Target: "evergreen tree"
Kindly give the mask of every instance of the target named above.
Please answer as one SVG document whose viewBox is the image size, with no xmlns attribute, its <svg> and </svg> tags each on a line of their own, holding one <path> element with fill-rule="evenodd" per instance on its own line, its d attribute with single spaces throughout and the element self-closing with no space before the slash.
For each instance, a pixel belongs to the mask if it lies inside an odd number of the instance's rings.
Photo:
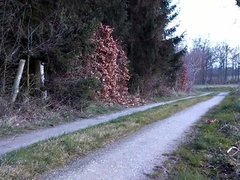
<svg viewBox="0 0 240 180">
<path fill-rule="evenodd" d="M 128 10 L 128 5 L 129 7 L 128 1 L 130 0 L 101 0 L 94 6 L 99 8 L 97 9 L 99 10 L 96 15 L 96 17 L 100 17 L 99 20 L 100 21 L 104 24 L 114 28 L 114 36 L 118 39 L 123 40 L 121 41 L 126 41 L 129 36 L 129 29 Z"/>
<path fill-rule="evenodd" d="M 168 29 L 166 28 L 169 23 L 177 17 L 177 13 L 175 13 L 176 7 L 175 5 L 171 5 L 171 1 L 167 0 L 139 1 L 135 0 L 130 2 L 130 10 L 131 32 L 131 37 L 129 43 L 129 56 L 131 61 L 132 69 L 134 76 L 131 82 L 134 82 L 133 86 L 139 85 L 146 88 L 145 92 L 155 88 L 162 85 L 159 83 L 159 79 L 166 79 L 166 81 L 169 86 L 173 86 L 175 82 L 176 78 L 176 74 L 178 70 L 181 65 L 180 58 L 184 51 L 182 50 L 176 53 L 176 47 L 182 41 L 183 36 L 173 36 L 176 30 L 176 27 L 170 28 Z M 153 81 L 150 83 L 148 82 Z"/>
<path fill-rule="evenodd" d="M 237 1 L 237 5 L 240 6 L 240 0 L 235 0 Z"/>
</svg>

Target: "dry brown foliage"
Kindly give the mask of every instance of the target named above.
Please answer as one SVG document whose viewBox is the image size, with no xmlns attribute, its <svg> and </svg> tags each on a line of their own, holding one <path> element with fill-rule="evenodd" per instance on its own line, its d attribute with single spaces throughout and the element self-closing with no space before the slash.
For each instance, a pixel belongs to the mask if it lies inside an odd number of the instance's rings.
<svg viewBox="0 0 240 180">
<path fill-rule="evenodd" d="M 190 86 L 188 72 L 187 73 L 187 69 L 184 65 L 178 73 L 177 84 L 177 89 L 181 91 L 189 93 L 191 88 Z"/>
<path fill-rule="evenodd" d="M 129 62 L 125 53 L 123 49 L 120 44 L 115 40 L 112 35 L 113 29 L 108 26 L 103 26 L 105 25 L 100 24 L 97 30 L 93 35 L 92 40 L 96 44 L 96 49 L 95 53 L 87 58 L 85 67 L 84 68 L 84 77 L 95 77 L 100 80 L 102 85 L 102 89 L 98 93 L 101 99 L 107 102 L 112 103 L 116 103 L 124 105 L 131 105 L 131 106 L 143 103 L 143 101 L 138 97 L 130 95 L 128 91 L 128 83 L 130 78 L 128 66 Z"/>
</svg>

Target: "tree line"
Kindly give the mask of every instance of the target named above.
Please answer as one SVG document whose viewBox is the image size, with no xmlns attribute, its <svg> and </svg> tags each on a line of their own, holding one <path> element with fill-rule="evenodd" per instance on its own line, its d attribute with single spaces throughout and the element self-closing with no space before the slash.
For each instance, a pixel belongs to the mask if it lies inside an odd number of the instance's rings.
<svg viewBox="0 0 240 180">
<path fill-rule="evenodd" d="M 150 1 L 144 0 L 83 0 L 80 2 L 77 0 L 58 0 L 54 1 L 40 0 L 0 0 L 0 78 L 1 96 L 5 97 L 12 94 L 12 101 L 16 100 L 16 96 L 19 91 L 24 94 L 24 99 L 39 95 L 46 97 L 48 92 L 53 95 L 57 93 L 54 82 L 62 77 L 72 69 L 76 68 L 73 62 L 78 61 L 78 69 L 84 68 L 84 62 L 87 56 L 91 56 L 95 51 L 96 47 L 92 40 L 93 35 L 96 31 L 101 23 L 114 29 L 113 36 L 121 45 L 127 56 L 129 63 L 130 80 L 128 85 L 131 92 L 134 93 L 154 95 L 161 93 L 161 87 L 172 87 L 175 85 L 177 73 L 182 65 L 181 57 L 185 52 L 185 48 L 181 49 L 177 48 L 179 44 L 183 39 L 183 35 L 178 36 L 174 35 L 177 26 L 168 28 L 169 23 L 177 17 L 177 6 L 172 4 L 170 0 L 154 0 Z M 71 84 L 77 84 L 77 82 L 68 82 Z"/>
<path fill-rule="evenodd" d="M 186 54 L 183 59 L 184 64 L 185 74 L 187 78 L 187 86 L 191 87 L 195 84 L 221 84 L 240 83 L 240 47 L 231 47 L 228 43 L 224 42 L 220 42 L 214 45 L 212 45 L 210 41 L 206 39 L 198 38 L 193 41 L 193 45 Z M 240 7 L 240 1 L 236 0 L 236 5 Z"/>
<path fill-rule="evenodd" d="M 188 52 L 184 58 L 184 61 L 187 67 L 189 73 L 190 81 L 196 84 L 221 84 L 238 83 L 240 80 L 240 48 L 238 47 L 233 48 L 225 42 L 219 43 L 215 45 L 211 45 L 209 41 L 205 39 L 198 39 L 194 41 L 193 46 L 189 52 Z"/>
</svg>

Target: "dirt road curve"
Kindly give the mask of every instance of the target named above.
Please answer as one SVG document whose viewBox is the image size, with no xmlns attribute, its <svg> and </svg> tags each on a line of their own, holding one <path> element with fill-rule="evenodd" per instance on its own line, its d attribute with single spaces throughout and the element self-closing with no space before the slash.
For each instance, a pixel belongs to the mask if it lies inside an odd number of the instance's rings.
<svg viewBox="0 0 240 180">
<path fill-rule="evenodd" d="M 171 117 L 153 124 L 143 129 L 136 134 L 124 139 L 119 142 L 90 155 L 86 158 L 77 160 L 73 163 L 62 169 L 55 171 L 40 178 L 40 179 L 59 180 L 124 180 L 145 179 L 146 177 L 143 173 L 149 173 L 156 164 L 159 164 L 165 160 L 162 154 L 170 152 L 177 148 L 182 139 L 186 136 L 188 131 L 192 125 L 204 115 L 208 110 L 221 102 L 228 93 L 220 93 L 220 94 L 207 101 L 199 103 L 185 110 L 178 113 Z"/>
</svg>

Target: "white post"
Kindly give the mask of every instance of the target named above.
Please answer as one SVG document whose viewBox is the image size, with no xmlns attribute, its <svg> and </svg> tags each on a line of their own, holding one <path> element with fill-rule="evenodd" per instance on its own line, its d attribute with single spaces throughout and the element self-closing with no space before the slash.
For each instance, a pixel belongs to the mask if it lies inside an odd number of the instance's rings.
<svg viewBox="0 0 240 180">
<path fill-rule="evenodd" d="M 16 77 L 14 83 L 12 93 L 12 105 L 16 100 L 17 96 L 19 92 L 19 87 L 22 76 L 23 71 L 25 64 L 26 60 L 22 59 L 21 59 L 19 63 L 19 65 Z"/>
<path fill-rule="evenodd" d="M 40 71 L 41 81 L 41 85 L 44 86 L 45 82 L 45 74 L 44 67 L 44 63 L 40 63 Z M 47 90 L 44 90 L 43 95 L 43 99 L 46 100 L 48 95 L 47 92 Z"/>
</svg>

